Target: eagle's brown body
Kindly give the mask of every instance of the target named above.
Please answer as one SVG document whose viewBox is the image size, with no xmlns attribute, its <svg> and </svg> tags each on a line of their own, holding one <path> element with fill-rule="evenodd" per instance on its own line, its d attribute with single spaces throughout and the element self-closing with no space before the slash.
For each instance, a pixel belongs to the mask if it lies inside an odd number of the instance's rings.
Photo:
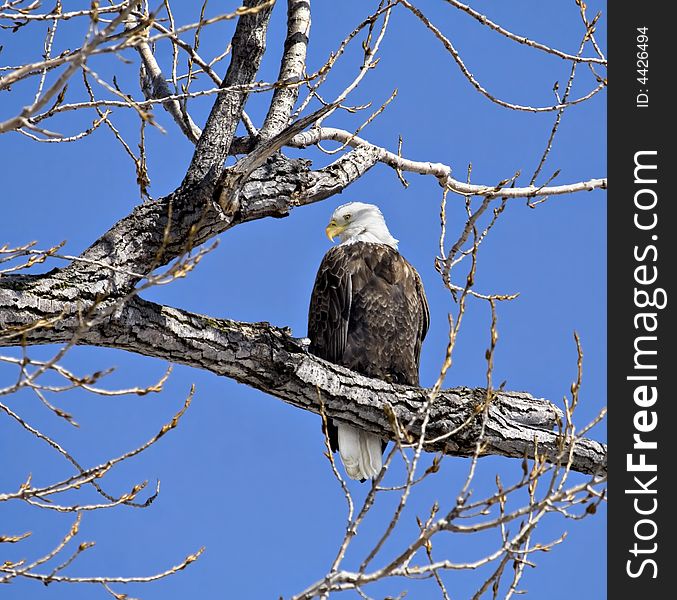
<svg viewBox="0 0 677 600">
<path fill-rule="evenodd" d="M 428 305 L 420 278 L 415 269 L 390 245 L 365 242 L 354 242 L 333 247 L 326 254 L 319 268 L 312 294 L 309 312 L 308 332 L 311 353 L 365 375 L 398 384 L 418 385 L 421 347 L 429 325 Z M 337 449 L 336 429 L 330 425 L 330 439 L 333 451 Z"/>
</svg>

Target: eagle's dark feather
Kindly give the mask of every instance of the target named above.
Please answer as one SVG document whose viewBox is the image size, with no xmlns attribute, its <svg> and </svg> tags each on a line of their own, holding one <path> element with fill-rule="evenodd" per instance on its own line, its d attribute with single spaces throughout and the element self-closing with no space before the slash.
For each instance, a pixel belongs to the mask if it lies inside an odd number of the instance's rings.
<svg viewBox="0 0 677 600">
<path fill-rule="evenodd" d="M 421 347 L 429 325 L 428 305 L 420 277 L 414 268 L 393 248 L 385 244 L 354 242 L 333 247 L 326 254 L 319 268 L 311 297 L 308 326 L 311 353 L 365 375 L 398 384 L 418 385 Z M 337 450 L 336 427 L 330 424 L 330 440 L 332 449 Z"/>
</svg>

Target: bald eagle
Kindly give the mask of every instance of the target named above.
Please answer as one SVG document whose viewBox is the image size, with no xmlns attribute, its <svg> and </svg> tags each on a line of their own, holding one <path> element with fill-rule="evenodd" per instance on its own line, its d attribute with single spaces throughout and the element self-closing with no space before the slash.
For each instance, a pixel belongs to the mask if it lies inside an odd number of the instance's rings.
<svg viewBox="0 0 677 600">
<path fill-rule="evenodd" d="M 337 235 L 341 242 L 325 254 L 318 271 L 311 297 L 308 324 L 309 350 L 312 354 L 367 376 L 399 384 L 418 385 L 421 347 L 429 326 L 429 310 L 421 279 L 416 270 L 397 252 L 398 241 L 390 233 L 378 206 L 357 202 L 352 202 L 336 208 L 326 229 L 327 235 L 332 242 Z M 348 476 L 353 479 L 363 480 L 377 476 L 382 467 L 382 454 L 386 444 L 379 436 L 343 423 L 328 422 L 331 449 L 339 452 Z"/>
</svg>

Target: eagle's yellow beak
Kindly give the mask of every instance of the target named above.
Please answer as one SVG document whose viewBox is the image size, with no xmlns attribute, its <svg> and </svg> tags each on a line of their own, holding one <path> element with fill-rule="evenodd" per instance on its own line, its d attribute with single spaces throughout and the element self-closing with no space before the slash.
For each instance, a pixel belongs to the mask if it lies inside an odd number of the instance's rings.
<svg viewBox="0 0 677 600">
<path fill-rule="evenodd" d="M 342 226 L 337 224 L 333 219 L 326 228 L 325 231 L 328 238 L 333 242 L 335 237 L 341 234 L 345 229 L 345 225 Z"/>
</svg>

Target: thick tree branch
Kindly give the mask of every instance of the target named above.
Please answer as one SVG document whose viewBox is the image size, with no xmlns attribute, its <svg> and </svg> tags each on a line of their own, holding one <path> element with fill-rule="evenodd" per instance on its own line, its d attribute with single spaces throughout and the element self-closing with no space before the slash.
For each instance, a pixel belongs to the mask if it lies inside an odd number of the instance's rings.
<svg viewBox="0 0 677 600">
<path fill-rule="evenodd" d="M 227 90 L 218 95 L 198 142 L 189 168 L 181 187 L 188 188 L 198 184 L 205 184 L 208 188 L 215 183 L 220 174 L 248 96 L 246 86 L 253 83 L 266 47 L 266 32 L 272 9 L 273 2 L 269 0 L 246 0 L 244 6 L 250 10 L 240 17 L 232 40 L 232 52 L 231 61 L 221 87 L 245 86 L 242 90 Z"/>
<path fill-rule="evenodd" d="M 288 26 L 278 80 L 282 84 L 289 83 L 276 88 L 264 123 L 259 133 L 262 139 L 267 139 L 277 134 L 287 127 L 295 103 L 299 93 L 299 82 L 304 73 L 311 19 L 310 14 L 310 0 L 288 0 Z"/>
<path fill-rule="evenodd" d="M 227 219 L 211 202 L 199 203 L 194 200 L 195 190 L 180 189 L 166 197 L 152 203 L 145 203 L 135 208 L 131 214 L 118 222 L 83 253 L 82 258 L 91 263 L 75 262 L 58 276 L 74 284 L 84 274 L 90 282 L 97 282 L 97 289 L 120 293 L 131 288 L 144 275 L 238 224 L 270 216 L 279 217 L 286 216 L 292 208 L 318 201 L 340 192 L 357 179 L 376 163 L 376 155 L 371 148 L 359 148 L 342 156 L 322 170 L 310 171 L 310 161 L 289 159 L 278 154 L 265 159 L 265 153 L 244 158 L 247 163 L 237 163 L 238 170 L 264 160 L 265 164 L 252 172 L 244 182 L 242 173 L 231 174 L 232 169 L 224 171 L 224 178 L 231 181 L 235 178 L 241 186 L 237 190 L 237 210 Z M 276 150 L 274 138 L 256 149 L 264 151 Z M 288 128 L 293 135 L 296 127 L 308 125 L 309 121 L 302 120 Z M 107 270 L 101 265 L 108 265 L 116 270 Z"/>
<path fill-rule="evenodd" d="M 199 315 L 134 298 L 112 316 L 80 334 L 77 344 L 111 347 L 208 370 L 271 394 L 297 407 L 318 413 L 323 405 L 329 417 L 351 423 L 389 439 L 393 439 L 392 414 L 415 435 L 421 431 L 418 413 L 425 403 L 430 390 L 395 385 L 367 378 L 308 354 L 301 343 L 286 331 L 266 323 L 243 323 Z M 0 290 L 0 346 L 16 345 L 17 337 L 4 337 L 2 333 L 23 328 L 42 319 L 61 315 L 51 326 L 27 330 L 21 335 L 27 344 L 68 343 L 80 327 L 83 292 L 75 288 L 59 289 L 48 276 L 35 278 L 4 278 Z M 485 429 L 485 453 L 518 458 L 534 457 L 534 451 L 554 461 L 561 451 L 563 440 L 554 430 L 561 421 L 561 411 L 548 401 L 534 398 L 527 393 L 498 391 L 489 408 L 489 419 Z M 433 440 L 425 449 L 460 456 L 470 456 L 475 451 L 486 390 L 460 388 L 443 391 L 435 402 L 426 431 L 427 439 Z M 580 440 L 574 447 L 572 469 L 588 474 L 606 474 L 606 446 L 591 440 Z M 446 435 L 458 428 L 458 434 Z"/>
</svg>

